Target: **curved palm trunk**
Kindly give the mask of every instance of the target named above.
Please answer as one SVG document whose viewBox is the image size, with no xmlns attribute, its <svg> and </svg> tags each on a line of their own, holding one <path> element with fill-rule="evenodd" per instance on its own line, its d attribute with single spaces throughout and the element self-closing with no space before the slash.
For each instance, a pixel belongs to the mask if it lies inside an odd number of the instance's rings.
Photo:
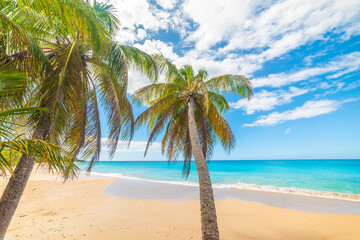
<svg viewBox="0 0 360 240">
<path fill-rule="evenodd" d="M 194 99 L 190 98 L 188 115 L 189 127 L 190 136 L 192 149 L 197 169 L 199 181 L 200 193 L 201 214 L 202 234 L 202 240 L 219 240 L 219 233 L 217 223 L 215 204 L 214 200 L 213 193 L 212 185 L 207 165 L 205 157 L 203 153 L 196 124 L 194 108 L 195 104 Z"/>
<path fill-rule="evenodd" d="M 3 240 L 8 227 L 17 207 L 26 185 L 34 165 L 34 160 L 30 158 L 26 155 L 23 155 L 20 160 L 15 169 L 14 174 L 10 179 L 4 191 L 0 201 L 0 239 Z"/>
<path fill-rule="evenodd" d="M 8 227 L 15 212 L 25 188 L 31 173 L 34 166 L 35 161 L 27 155 L 23 154 L 18 163 L 15 169 L 14 174 L 10 179 L 1 197 L 0 202 L 0 240 L 3 240 L 5 236 Z M 34 138 L 43 139 L 44 133 L 44 127 L 38 126 L 34 132 Z"/>
</svg>

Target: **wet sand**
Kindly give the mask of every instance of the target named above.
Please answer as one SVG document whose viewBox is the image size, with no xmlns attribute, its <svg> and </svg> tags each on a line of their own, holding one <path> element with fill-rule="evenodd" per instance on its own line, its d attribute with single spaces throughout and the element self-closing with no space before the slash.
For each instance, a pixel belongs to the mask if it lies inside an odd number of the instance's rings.
<svg viewBox="0 0 360 240">
<path fill-rule="evenodd" d="M 278 193 L 259 191 L 228 188 L 218 188 L 214 190 L 214 196 L 216 200 L 229 199 L 234 199 L 257 203 L 265 204 L 282 208 L 301 211 L 319 213 L 344 214 L 360 214 L 360 201 L 354 201 L 331 199 L 316 197 L 312 197 L 289 194 Z M 195 200 L 199 199 L 198 186 L 164 183 L 156 181 L 151 181 L 135 179 L 120 179 L 115 182 L 110 184 L 105 188 L 104 192 L 115 197 L 131 199 L 146 199 L 169 200 L 178 201 Z"/>
</svg>

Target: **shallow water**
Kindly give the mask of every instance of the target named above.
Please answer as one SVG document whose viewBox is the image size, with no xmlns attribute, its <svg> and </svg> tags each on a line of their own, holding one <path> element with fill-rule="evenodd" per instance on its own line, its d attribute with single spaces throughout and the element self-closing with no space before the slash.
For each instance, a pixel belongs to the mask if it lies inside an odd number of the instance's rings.
<svg viewBox="0 0 360 240">
<path fill-rule="evenodd" d="M 360 160 L 256 160 L 249 161 L 210 161 L 208 165 L 212 181 L 215 188 L 226 188 L 255 190 L 273 192 L 293 193 L 302 195 L 311 196 L 323 195 L 330 198 L 338 198 L 353 199 L 353 194 L 360 195 Z M 182 170 L 183 162 L 171 163 L 160 161 L 108 161 L 106 162 L 99 162 L 93 169 L 92 175 L 106 177 L 131 177 L 169 182 L 174 182 L 179 184 L 192 185 L 197 182 L 197 177 L 195 164 L 192 164 L 190 174 L 187 180 L 182 177 Z M 343 194 L 327 194 L 327 192 Z"/>
</svg>

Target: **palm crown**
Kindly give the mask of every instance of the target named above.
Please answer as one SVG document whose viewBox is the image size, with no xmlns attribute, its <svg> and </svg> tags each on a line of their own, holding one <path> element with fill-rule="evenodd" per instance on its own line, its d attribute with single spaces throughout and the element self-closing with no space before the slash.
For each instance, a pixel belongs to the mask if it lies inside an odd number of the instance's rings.
<svg viewBox="0 0 360 240">
<path fill-rule="evenodd" d="M 133 67 L 144 73 L 151 79 L 157 79 L 157 68 L 150 56 L 136 48 L 117 43 L 113 38 L 113 32 L 117 29 L 119 22 L 114 16 L 112 5 L 94 2 L 93 7 L 82 0 L 56 0 L 51 2 L 40 0 L 30 2 L 22 0 L 16 2 L 5 0 L 4 7 L 0 13 L 0 26 L 4 27 L 0 36 L 0 40 L 8 50 L 0 53 L 0 65 L 11 65 L 25 72 L 29 76 L 29 80 L 23 85 L 25 95 L 18 96 L 22 103 L 32 106 L 36 105 L 48 109 L 47 114 L 37 111 L 31 118 L 34 127 L 42 130 L 42 138 L 52 143 L 60 144 L 75 155 L 82 153 L 83 158 L 91 159 L 88 171 L 99 158 L 101 140 L 100 121 L 98 103 L 102 103 L 108 118 L 109 133 L 109 146 L 112 154 L 115 151 L 119 138 L 130 140 L 133 134 L 133 115 L 131 105 L 126 96 L 128 76 L 127 72 L 129 67 Z"/>
<path fill-rule="evenodd" d="M 166 153 L 168 160 L 175 160 L 179 154 L 183 154 L 184 162 L 183 174 L 187 176 L 190 170 L 190 164 L 193 152 L 190 141 L 190 137 L 188 121 L 188 104 L 190 99 L 193 98 L 195 102 L 195 117 L 200 140 L 204 156 L 209 159 L 212 154 L 214 145 L 218 138 L 226 151 L 230 151 L 235 142 L 234 136 L 228 123 L 221 114 L 229 109 L 229 105 L 225 97 L 219 93 L 233 93 L 249 99 L 252 95 L 251 83 L 243 76 L 239 75 L 223 75 L 207 80 L 208 74 L 205 69 L 200 69 L 196 74 L 191 65 L 186 65 L 179 69 L 161 55 L 154 55 L 153 57 L 157 63 L 160 70 L 165 72 L 165 83 L 155 83 L 140 89 L 134 93 L 133 97 L 135 102 L 148 105 L 150 107 L 138 117 L 135 123 L 136 128 L 146 124 L 150 135 L 146 149 L 145 154 L 153 140 L 159 135 L 162 130 L 166 129 L 162 142 L 162 153 Z"/>
<path fill-rule="evenodd" d="M 50 170 L 54 170 L 62 173 L 64 177 L 73 177 L 78 169 L 75 164 L 76 163 L 72 155 L 59 147 L 41 140 L 27 138 L 22 134 L 17 133 L 16 129 L 23 126 L 14 123 L 14 121 L 18 120 L 21 116 L 28 115 L 37 111 L 44 111 L 44 109 L 33 107 L 17 107 L 13 100 L 16 95 L 23 90 L 22 87 L 24 83 L 27 79 L 21 74 L 12 69 L 0 67 L 0 173 L 7 175 L 7 171 L 13 174 L 13 166 L 21 154 L 28 154 L 36 161 L 41 164 L 46 163 Z"/>
</svg>

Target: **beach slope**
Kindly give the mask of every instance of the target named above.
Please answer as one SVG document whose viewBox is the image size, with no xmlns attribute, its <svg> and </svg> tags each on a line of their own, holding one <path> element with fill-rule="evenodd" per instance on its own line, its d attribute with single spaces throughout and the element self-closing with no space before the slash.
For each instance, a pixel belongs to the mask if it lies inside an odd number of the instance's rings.
<svg viewBox="0 0 360 240">
<path fill-rule="evenodd" d="M 117 239 L 137 240 L 150 239 L 201 239 L 199 202 L 194 200 L 186 201 L 123 199 L 110 196 L 104 193 L 103 189 L 116 179 L 107 179 L 81 178 L 64 184 L 60 179 L 56 181 L 54 176 L 37 172 L 33 174 L 28 184 L 20 204 L 7 233 L 6 240 L 23 239 L 86 239 L 90 240 L 104 239 L 108 240 Z M 269 239 L 360 239 L 360 215 L 345 215 L 310 213 L 284 209 L 276 207 L 230 199 L 216 200 L 221 239 L 252 239 L 256 240 Z M 0 180 L 0 193 L 4 189 L 6 181 Z"/>
</svg>

